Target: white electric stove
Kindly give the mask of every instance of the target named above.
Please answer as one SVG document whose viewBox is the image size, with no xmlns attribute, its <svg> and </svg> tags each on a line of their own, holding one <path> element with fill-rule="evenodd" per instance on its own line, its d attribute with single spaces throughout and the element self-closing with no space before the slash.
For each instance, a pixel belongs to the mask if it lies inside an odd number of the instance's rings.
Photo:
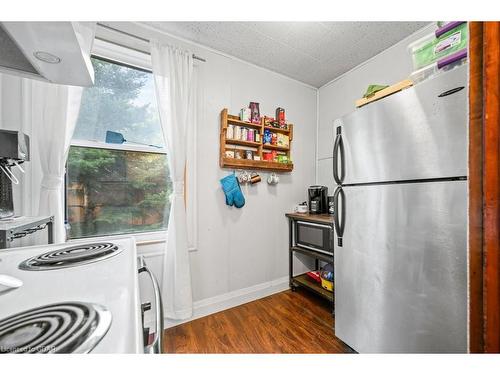
<svg viewBox="0 0 500 375">
<path fill-rule="evenodd" d="M 156 281 L 141 259 L 137 258 L 135 241 L 130 238 L 108 241 L 80 241 L 67 244 L 17 248 L 0 251 L 0 353 L 13 352 L 102 353 L 133 353 L 158 352 L 161 347 L 161 335 L 155 339 L 155 349 L 145 344 L 143 338 L 143 323 L 141 317 L 141 303 L 139 293 L 138 273 L 147 271 L 155 288 L 157 320 L 161 319 L 161 301 Z M 150 304 L 142 304 L 143 308 L 150 308 Z"/>
</svg>

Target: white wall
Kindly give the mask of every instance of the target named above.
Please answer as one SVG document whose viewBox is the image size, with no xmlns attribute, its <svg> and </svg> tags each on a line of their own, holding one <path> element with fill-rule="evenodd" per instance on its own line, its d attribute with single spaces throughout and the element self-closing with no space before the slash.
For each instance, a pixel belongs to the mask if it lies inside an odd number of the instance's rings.
<svg viewBox="0 0 500 375">
<path fill-rule="evenodd" d="M 188 48 L 197 55 L 207 59 L 205 63 L 197 63 L 200 95 L 199 102 L 197 140 L 198 247 L 190 255 L 195 309 L 207 311 L 207 305 L 214 304 L 221 306 L 230 299 L 245 301 L 245 296 L 254 296 L 261 290 L 265 292 L 287 287 L 288 263 L 288 226 L 284 213 L 293 210 L 293 205 L 305 199 L 307 186 L 315 181 L 315 161 L 317 89 L 203 47 L 180 41 L 136 25 L 114 24 L 121 28 L 148 38 L 155 37 L 163 41 Z M 265 181 L 268 173 L 260 173 L 264 181 L 254 186 L 242 186 L 247 204 L 241 209 L 226 206 L 219 180 L 233 170 L 219 168 L 219 147 L 220 113 L 223 108 L 228 108 L 230 113 L 237 114 L 240 108 L 247 106 L 250 101 L 259 101 L 261 113 L 272 115 L 276 107 L 280 106 L 286 109 L 287 118 L 295 124 L 292 155 L 295 167 L 292 173 L 280 175 L 280 183 L 276 186 L 268 186 Z M 159 274 L 161 260 L 158 251 L 162 251 L 162 245 L 147 245 L 140 248 L 140 252 L 147 252 L 151 260 L 156 256 L 154 267 Z"/>
<path fill-rule="evenodd" d="M 37 158 L 33 156 L 37 154 L 37 146 L 35 140 L 37 130 L 36 121 L 32 121 L 31 114 L 31 96 L 29 80 L 12 75 L 0 73 L 0 129 L 13 130 L 22 131 L 30 137 L 30 144 L 31 160 L 23 164 L 22 166 L 26 173 L 21 173 L 17 168 L 13 168 L 13 172 L 20 182 L 19 185 L 13 185 L 14 205 L 14 210 L 16 215 L 27 216 L 32 216 L 37 214 L 39 197 L 39 187 L 41 180 L 41 168 Z M 11 246 L 26 246 L 38 243 L 42 243 L 47 240 L 46 233 L 39 233 L 36 235 L 27 237 L 13 242 Z"/>
<path fill-rule="evenodd" d="M 316 180 L 315 167 L 318 168 L 318 183 L 330 185 L 331 151 L 333 140 L 332 121 L 354 109 L 354 103 L 370 83 L 391 84 L 407 77 L 412 72 L 411 61 L 406 48 L 409 42 L 429 32 L 429 28 L 418 32 L 323 87 L 319 91 L 319 124 L 317 128 L 317 89 L 206 48 L 170 37 L 137 24 L 115 22 L 114 26 L 147 38 L 154 38 L 189 49 L 208 61 L 197 63 L 199 82 L 199 99 L 197 141 L 197 173 L 198 238 L 197 249 L 190 253 L 196 316 L 252 299 L 287 287 L 288 263 L 287 222 L 283 214 L 291 210 L 295 204 L 306 199 L 306 188 Z M 280 175 L 280 183 L 276 186 L 268 186 L 265 180 L 267 173 L 261 173 L 264 181 L 254 186 L 242 186 L 247 205 L 241 209 L 226 206 L 219 180 L 232 171 L 218 167 L 219 147 L 220 111 L 226 107 L 235 114 L 250 101 L 259 101 L 262 114 L 273 114 L 277 106 L 285 107 L 289 120 L 295 124 L 292 156 L 295 167 L 293 173 Z M 22 97 L 22 85 L 11 82 L 16 89 L 1 89 L 3 106 L 0 115 L 0 127 L 13 128 L 20 117 L 19 126 L 31 135 L 37 119 L 29 120 L 29 105 Z M 28 166 L 29 181 L 16 196 L 25 196 L 18 206 L 19 214 L 35 214 L 38 203 L 39 166 L 35 159 Z M 146 256 L 151 267 L 161 281 L 162 255 L 164 243 L 138 245 L 139 253 Z M 299 270 L 303 270 L 307 259 L 295 260 Z M 140 239 L 161 239 L 160 235 Z"/>
<path fill-rule="evenodd" d="M 23 93 L 23 79 L 13 76 L 0 73 L 0 129 L 13 130 L 21 130 L 30 135 L 31 135 L 31 130 L 23 120 L 23 107 L 22 103 Z M 13 190 L 15 202 L 16 213 L 21 214 L 23 210 L 23 206 L 24 200 L 21 199 L 21 186 L 15 186 Z M 14 169 L 13 171 L 16 176 L 24 186 L 25 180 L 25 176 Z M 28 163 L 23 166 L 24 168 L 29 174 L 31 171 L 31 167 Z"/>
<path fill-rule="evenodd" d="M 204 72 L 206 92 L 205 120 L 201 121 L 198 131 L 198 139 L 199 249 L 191 255 L 192 263 L 194 299 L 198 300 L 278 279 L 288 274 L 288 248 L 287 223 L 284 217 L 285 212 L 292 210 L 294 204 L 305 199 L 306 187 L 315 180 L 314 170 L 316 111 L 316 90 L 261 69 L 217 55 L 204 53 L 208 61 L 202 68 Z M 224 205 L 224 196 L 217 181 L 231 171 L 218 169 L 219 113 L 221 108 L 228 107 L 232 114 L 252 100 L 261 103 L 261 113 L 272 114 L 277 106 L 286 108 L 288 118 L 295 123 L 292 155 L 295 167 L 293 173 L 280 175 L 280 184 L 271 187 L 264 181 L 254 186 L 242 186 L 247 203 L 243 209 L 230 208 Z"/>
<path fill-rule="evenodd" d="M 348 72 L 320 88 L 319 93 L 319 98 L 317 158 L 317 183 L 328 186 L 330 192 L 333 188 L 332 165 L 332 152 L 334 136 L 333 121 L 355 110 L 355 100 L 361 98 L 369 84 L 390 85 L 409 77 L 413 70 L 411 57 L 407 48 L 408 44 L 434 31 L 434 26 L 431 24 L 406 38 Z"/>
<path fill-rule="evenodd" d="M 196 62 L 199 89 L 196 175 L 197 182 L 198 234 L 197 249 L 190 253 L 193 290 L 196 316 L 256 298 L 288 287 L 288 224 L 284 214 L 292 210 L 295 204 L 306 199 L 306 188 L 315 182 L 317 111 L 317 89 L 299 82 L 206 48 L 173 38 L 136 24 L 116 23 L 121 29 L 148 38 L 154 37 L 165 42 L 192 50 L 195 54 L 205 58 L 206 62 Z M 280 106 L 286 109 L 287 118 L 295 124 L 292 154 L 294 169 L 293 173 L 280 174 L 280 183 L 274 187 L 266 184 L 267 173 L 261 173 L 262 181 L 256 185 L 242 187 L 247 204 L 241 209 L 226 206 L 219 180 L 233 171 L 219 168 L 219 145 L 220 113 L 223 108 L 228 108 L 230 113 L 236 114 L 251 101 L 259 102 L 261 114 L 273 115 L 276 107 Z M 163 245 L 162 235 L 141 236 L 138 240 L 160 239 L 158 243 L 138 245 L 138 251 L 147 258 L 148 263 L 161 281 Z M 39 200 L 31 201 L 39 194 L 36 182 L 27 186 L 21 203 L 17 205 L 19 213 L 26 214 L 36 213 Z M 2 117 L 14 116 L 7 108 L 15 107 L 16 117 L 25 116 L 29 109 L 23 106 L 23 96 L 19 90 L 15 96 L 9 91 L 3 106 Z M 303 272 L 309 259 L 296 259 L 297 270 Z M 22 122 L 8 120 L 12 127 L 21 126 Z M 30 164 L 30 172 L 40 166 L 35 161 Z M 10 90 L 18 84 L 10 82 L 8 90 L 4 84 L 4 92 Z M 31 137 L 35 136 L 30 128 L 25 130 Z M 144 49 L 144 43 L 134 46 Z M 133 40 L 126 44 L 134 47 Z M 24 201 L 30 203 L 23 206 Z"/>
<path fill-rule="evenodd" d="M 293 205 L 305 199 L 307 186 L 313 183 L 315 178 L 317 111 L 317 90 L 312 87 L 201 46 L 174 38 L 137 24 L 113 22 L 112 26 L 147 39 L 155 38 L 167 43 L 189 49 L 207 62 L 196 62 L 199 93 L 198 101 L 197 156 L 197 222 L 198 226 L 197 249 L 190 254 L 195 317 L 233 306 L 288 287 L 288 226 L 284 213 L 293 210 Z M 280 174 L 280 183 L 276 186 L 268 186 L 265 181 L 268 173 L 260 173 L 264 181 L 254 186 L 242 186 L 247 204 L 241 209 L 226 206 L 219 180 L 233 171 L 219 168 L 219 147 L 220 113 L 223 108 L 228 108 L 230 113 L 236 114 L 251 101 L 260 102 L 261 114 L 273 114 L 276 107 L 280 106 L 286 109 L 287 118 L 295 124 L 292 154 L 295 168 L 291 174 Z M 161 280 L 162 253 L 164 244 L 138 245 L 139 253 L 144 254 L 157 277 Z M 303 272 L 309 259 L 296 259 L 295 263 L 298 270 Z M 145 47 L 143 42 L 128 40 L 126 44 L 141 50 Z M 111 39 L 119 37 L 111 34 L 106 36 Z"/>
</svg>

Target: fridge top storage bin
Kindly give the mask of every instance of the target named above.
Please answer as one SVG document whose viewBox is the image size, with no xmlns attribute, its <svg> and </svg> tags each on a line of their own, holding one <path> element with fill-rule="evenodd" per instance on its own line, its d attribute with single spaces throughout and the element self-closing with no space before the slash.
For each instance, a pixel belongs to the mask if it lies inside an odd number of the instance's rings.
<svg viewBox="0 0 500 375">
<path fill-rule="evenodd" d="M 409 77 L 413 82 L 415 84 L 419 83 L 433 76 L 440 71 L 439 70 L 437 64 L 438 63 L 432 63 L 420 69 L 414 71 Z"/>
<path fill-rule="evenodd" d="M 414 71 L 420 69 L 430 64 L 434 63 L 438 60 L 462 49 L 467 48 L 468 38 L 468 26 L 466 22 L 457 24 L 457 26 L 441 34 L 437 38 L 435 33 L 430 34 L 410 44 L 408 48 L 412 55 Z"/>
<path fill-rule="evenodd" d="M 419 83 L 433 77 L 438 74 L 444 71 L 448 71 L 456 68 L 466 63 L 467 61 L 467 51 L 468 50 L 464 49 L 451 54 L 446 57 L 441 59 L 434 63 L 428 65 L 411 73 L 410 80 L 415 84 Z"/>
</svg>

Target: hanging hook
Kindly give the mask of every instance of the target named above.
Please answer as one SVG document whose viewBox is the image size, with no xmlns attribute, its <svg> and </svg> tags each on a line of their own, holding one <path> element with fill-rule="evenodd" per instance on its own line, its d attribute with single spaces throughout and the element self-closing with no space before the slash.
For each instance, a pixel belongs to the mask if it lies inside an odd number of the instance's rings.
<svg viewBox="0 0 500 375">
<path fill-rule="evenodd" d="M 19 180 L 17 178 L 7 166 L 3 167 L 5 166 L 0 165 L 0 170 L 2 170 L 6 175 L 9 179 L 10 181 L 17 185 L 19 184 Z"/>
</svg>

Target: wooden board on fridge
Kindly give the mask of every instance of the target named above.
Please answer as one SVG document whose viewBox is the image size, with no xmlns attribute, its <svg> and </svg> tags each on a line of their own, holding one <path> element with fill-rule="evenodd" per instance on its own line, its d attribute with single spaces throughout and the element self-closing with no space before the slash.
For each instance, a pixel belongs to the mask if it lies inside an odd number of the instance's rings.
<svg viewBox="0 0 500 375">
<path fill-rule="evenodd" d="M 372 96 L 367 98 L 363 98 L 356 100 L 355 104 L 358 108 L 377 100 L 381 99 L 385 97 L 393 94 L 409 87 L 413 86 L 413 81 L 407 79 L 386 88 L 377 92 Z"/>
</svg>

